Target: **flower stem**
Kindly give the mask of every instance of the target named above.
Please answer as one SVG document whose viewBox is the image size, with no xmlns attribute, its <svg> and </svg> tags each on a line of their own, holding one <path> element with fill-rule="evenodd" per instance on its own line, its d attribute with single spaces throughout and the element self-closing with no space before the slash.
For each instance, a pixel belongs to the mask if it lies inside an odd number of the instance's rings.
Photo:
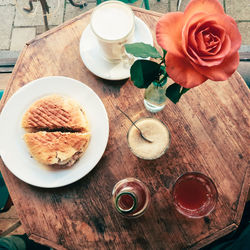
<svg viewBox="0 0 250 250">
<path fill-rule="evenodd" d="M 168 75 L 169 74 L 164 74 L 164 76 L 160 79 L 158 83 L 160 87 L 161 86 L 162 87 L 163 86 L 167 83 L 165 81 L 165 83 L 163 82 L 167 79 Z M 162 84 L 163 83 L 165 84 Z"/>
<path fill-rule="evenodd" d="M 161 63 L 160 61 L 160 65 L 164 63 L 165 66 L 165 58 L 163 56 Z"/>
</svg>

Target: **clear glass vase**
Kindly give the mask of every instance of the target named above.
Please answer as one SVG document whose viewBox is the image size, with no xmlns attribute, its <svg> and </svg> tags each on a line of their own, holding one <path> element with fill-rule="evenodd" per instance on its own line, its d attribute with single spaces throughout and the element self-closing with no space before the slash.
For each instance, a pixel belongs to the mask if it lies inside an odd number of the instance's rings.
<svg viewBox="0 0 250 250">
<path fill-rule="evenodd" d="M 156 82 L 152 82 L 149 86 L 145 91 L 144 96 L 144 104 L 146 109 L 151 112 L 154 113 L 161 111 L 165 107 L 166 101 L 167 98 L 165 94 L 167 85 L 165 83 L 161 85 Z"/>
</svg>

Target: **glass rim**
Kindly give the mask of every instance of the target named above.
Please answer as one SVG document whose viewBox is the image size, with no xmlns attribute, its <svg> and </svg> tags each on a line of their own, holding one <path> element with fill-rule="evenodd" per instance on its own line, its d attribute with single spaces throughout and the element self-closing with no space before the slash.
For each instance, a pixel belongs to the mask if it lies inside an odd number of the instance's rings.
<svg viewBox="0 0 250 250">
<path fill-rule="evenodd" d="M 210 177 L 206 175 L 201 172 L 196 171 L 192 171 L 190 172 L 186 172 L 178 177 L 177 178 L 174 183 L 171 190 L 171 195 L 172 201 L 178 212 L 187 217 L 197 219 L 202 218 L 209 215 L 214 209 L 215 208 L 218 201 L 218 191 L 216 186 L 214 182 Z M 181 182 L 179 181 L 184 177 L 189 175 L 199 176 L 207 181 L 210 187 L 212 187 L 215 192 L 214 193 L 211 189 L 211 193 L 213 193 L 213 198 L 212 202 L 210 202 L 212 205 L 210 209 L 205 213 L 201 215 L 196 214 L 192 214 L 192 210 L 193 212 L 194 210 L 186 208 L 181 207 L 178 205 L 174 196 L 174 191 L 177 184 Z M 195 211 L 195 213 L 198 213 L 205 209 L 208 205 L 204 206 L 203 206 Z M 189 211 L 189 215 L 188 213 Z"/>
<path fill-rule="evenodd" d="M 127 213 L 131 212 L 136 208 L 137 204 L 137 200 L 133 192 L 125 191 L 127 192 L 120 192 L 117 196 L 115 200 L 115 205 L 117 209 L 120 213 Z M 123 209 L 119 204 L 119 202 L 121 198 L 123 195 L 127 195 L 131 197 L 133 201 L 133 203 L 131 207 L 127 209 Z"/>
<path fill-rule="evenodd" d="M 154 158 L 148 158 L 142 157 L 136 154 L 132 149 L 129 143 L 129 138 L 128 140 L 129 134 L 131 130 L 134 125 L 132 124 L 131 125 L 129 128 L 128 132 L 127 133 L 127 143 L 130 150 L 135 156 L 141 159 L 146 160 L 154 160 L 159 158 L 165 154 L 170 147 L 171 143 L 171 134 L 168 127 L 164 122 L 157 118 L 153 117 L 141 117 L 134 121 L 134 123 L 135 124 L 141 120 L 152 119 L 156 120 L 162 123 L 167 130 L 169 135 L 169 142 L 166 147 L 159 156 L 158 156 Z"/>
<path fill-rule="evenodd" d="M 94 8 L 92 14 L 91 12 L 90 23 L 91 30 L 97 38 L 101 40 L 108 43 L 119 42 L 130 36 L 131 34 L 135 29 L 135 16 L 131 8 L 131 7 L 124 3 L 120 1 L 116 1 L 112 0 L 114 1 L 105 1 L 100 4 Z M 133 20 L 133 24 L 131 28 L 125 37 L 117 39 L 107 39 L 103 38 L 97 34 L 94 28 L 93 27 L 92 20 L 95 12 L 99 9 L 104 5 L 108 5 L 106 4 L 114 4 L 121 5 L 127 9 L 129 11 L 132 16 Z"/>
<path fill-rule="evenodd" d="M 127 177 L 117 182 L 113 188 L 112 193 L 112 197 L 115 193 L 117 188 L 124 183 L 128 182 L 135 182 L 142 186 L 145 192 L 147 202 L 145 202 L 144 206 L 137 212 L 131 216 L 128 217 L 135 218 L 139 217 L 148 209 L 151 199 L 150 191 L 147 185 L 142 181 L 134 177 Z M 126 212 L 120 212 L 118 208 L 119 215 L 120 214 L 124 216 L 129 214 L 126 214 L 130 212 L 132 211 Z M 115 202 L 116 204 L 116 199 L 113 198 L 113 203 L 115 206 L 115 208 L 117 208 Z M 136 204 L 137 206 L 137 202 L 136 200 Z"/>
</svg>

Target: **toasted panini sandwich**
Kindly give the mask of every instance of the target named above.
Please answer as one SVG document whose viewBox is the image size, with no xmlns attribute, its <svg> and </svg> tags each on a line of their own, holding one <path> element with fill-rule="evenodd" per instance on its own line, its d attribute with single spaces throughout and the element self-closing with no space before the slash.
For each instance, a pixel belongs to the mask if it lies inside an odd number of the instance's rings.
<svg viewBox="0 0 250 250">
<path fill-rule="evenodd" d="M 42 98 L 33 103 L 25 113 L 22 120 L 22 127 L 30 132 L 45 131 L 55 131 L 78 132 L 88 132 L 89 128 L 85 113 L 79 105 L 78 103 L 71 99 L 58 95 L 50 95 Z"/>
<path fill-rule="evenodd" d="M 86 149 L 88 145 L 90 138 L 90 133 L 82 133 L 56 132 L 52 132 L 40 131 L 42 132 L 28 133 L 24 134 L 24 139 L 28 147 L 30 154 L 39 162 L 43 164 L 58 168 L 63 168 L 70 167 L 82 156 Z"/>
<path fill-rule="evenodd" d="M 89 125 L 85 114 L 81 107 L 74 100 L 58 95 L 50 95 L 42 98 L 33 103 L 24 114 L 22 121 L 22 127 L 28 132 L 23 136 L 31 155 L 39 162 L 43 164 L 61 168 L 70 167 L 83 155 L 88 145 L 90 138 Z"/>
</svg>

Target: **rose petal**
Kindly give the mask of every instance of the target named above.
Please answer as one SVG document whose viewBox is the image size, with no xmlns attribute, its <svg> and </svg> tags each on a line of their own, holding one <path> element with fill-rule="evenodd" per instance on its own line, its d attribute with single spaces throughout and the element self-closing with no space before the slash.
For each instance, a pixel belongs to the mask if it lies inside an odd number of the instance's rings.
<svg viewBox="0 0 250 250">
<path fill-rule="evenodd" d="M 216 18 L 217 22 L 218 23 L 222 25 L 226 32 L 229 36 L 231 41 L 231 49 L 230 53 L 235 53 L 240 48 L 241 44 L 241 35 L 239 31 L 236 23 L 233 18 L 227 15 L 223 15 L 222 17 L 218 17 Z"/>
<path fill-rule="evenodd" d="M 231 49 L 231 41 L 228 35 L 226 35 L 223 43 L 220 47 L 221 47 L 219 52 L 218 50 L 217 53 L 218 54 L 213 55 L 212 53 L 202 56 L 200 56 L 201 59 L 206 60 L 213 61 L 211 60 L 220 59 L 224 59 L 228 54 L 229 56 L 229 53 Z"/>
<path fill-rule="evenodd" d="M 223 26 L 228 24 L 232 29 L 233 34 L 234 30 L 239 35 L 238 30 L 236 26 L 232 25 L 231 20 L 225 15 L 211 15 L 207 16 L 207 15 L 203 13 L 199 13 L 191 17 L 188 22 L 184 25 L 182 35 L 182 44 L 184 53 L 195 63 L 199 64 L 198 60 L 201 59 L 212 61 L 213 59 L 215 62 L 215 64 L 209 64 L 212 66 L 220 63 L 225 56 L 229 53 L 230 54 L 235 52 L 235 49 L 232 48 L 232 42 L 237 45 L 236 50 L 240 47 L 238 47 L 241 42 L 241 37 L 235 38 L 239 42 L 231 41 L 230 35 L 226 36 L 227 32 L 226 29 L 228 28 Z M 197 34 L 197 38 L 195 32 L 207 28 L 211 30 L 214 30 L 215 34 L 220 37 L 221 42 L 224 42 L 216 49 L 214 49 L 214 55 L 205 53 L 204 49 L 200 50 L 203 42 L 198 39 L 203 39 L 202 35 Z M 206 63 L 202 63 L 203 66 L 206 66 Z M 195 42 L 199 43 L 194 45 Z M 223 20 L 223 22 L 220 21 Z"/>
<path fill-rule="evenodd" d="M 205 60 L 197 55 L 196 52 L 191 49 L 188 51 L 190 52 L 188 53 L 192 55 L 192 60 L 194 64 L 197 64 L 203 66 L 212 66 L 220 64 L 224 59 L 225 58 L 218 58 L 220 59 L 215 58 L 211 58 L 214 56 L 209 57 L 207 60 Z"/>
<path fill-rule="evenodd" d="M 205 26 L 207 22 L 212 24 L 210 25 L 213 26 L 217 28 L 221 27 L 221 33 L 223 29 L 226 35 L 227 33 L 231 41 L 231 50 L 230 54 L 235 52 L 240 48 L 241 42 L 241 35 L 237 27 L 237 25 L 235 21 L 229 16 L 224 14 L 225 15 L 206 15 L 203 13 L 199 13 L 197 14 L 196 14 L 186 22 L 183 28 L 183 35 L 182 33 L 183 44 L 187 44 L 187 41 L 189 36 L 189 32 L 190 28 L 193 32 L 194 28 L 192 26 L 196 24 L 197 22 L 197 27 Z"/>
<path fill-rule="evenodd" d="M 194 14 L 184 25 L 182 31 L 182 47 L 185 53 L 188 55 L 188 53 L 187 48 L 189 47 L 189 43 L 190 41 L 193 49 L 198 49 L 196 44 L 195 37 L 195 33 L 196 31 L 204 21 L 203 21 L 206 16 L 204 13 L 196 13 L 198 14 Z M 190 37 L 191 41 L 189 39 Z"/>
<path fill-rule="evenodd" d="M 196 52 L 191 49 L 190 50 L 189 54 L 192 53 L 192 58 L 196 58 L 192 60 L 194 63 L 202 66 L 212 66 L 219 65 L 224 59 L 227 54 L 229 54 L 230 48 L 231 48 L 231 44 L 230 40 L 227 35 L 226 38 L 224 41 L 224 42 L 221 47 L 222 47 L 219 53 L 215 55 L 199 56 Z"/>
<path fill-rule="evenodd" d="M 195 70 L 191 64 L 185 58 L 179 57 L 173 54 L 168 52 L 165 59 L 166 59 L 166 70 L 169 76 L 177 83 L 182 86 L 186 88 L 191 88 L 199 85 L 206 81 L 208 78 L 203 75 Z"/>
<path fill-rule="evenodd" d="M 224 14 L 224 10 L 222 6 L 218 1 L 219 0 L 191 0 L 187 6 L 184 11 L 185 20 L 187 20 L 196 13 L 203 12 L 209 15 L 210 14 Z"/>
<path fill-rule="evenodd" d="M 237 27 L 235 20 L 231 17 L 225 14 L 222 5 L 217 1 L 219 0 L 191 0 L 187 6 L 184 12 L 184 16 L 185 20 L 187 20 L 194 15 L 200 12 L 206 13 L 208 15 L 212 14 L 213 15 L 217 16 L 216 21 L 219 25 L 223 26 L 227 34 L 229 34 L 232 44 L 232 48 L 231 53 L 232 53 L 236 52 L 239 48 L 241 44 L 241 36 Z"/>
<path fill-rule="evenodd" d="M 201 74 L 210 79 L 216 81 L 222 81 L 228 79 L 236 70 L 238 66 L 239 62 L 239 55 L 238 51 L 226 57 L 220 65 L 218 65 L 210 67 L 204 67 L 193 64 L 192 64 L 195 69 Z"/>
<path fill-rule="evenodd" d="M 157 24 L 156 29 L 156 38 L 159 45 L 164 49 L 178 56 L 183 56 L 181 41 L 181 36 L 183 24 L 183 13 L 179 12 L 172 12 L 166 14 L 162 17 L 160 19 Z"/>
<path fill-rule="evenodd" d="M 220 26 L 216 24 L 212 24 L 212 26 L 210 27 L 205 28 L 204 30 L 200 30 L 196 36 L 198 47 L 201 55 L 202 52 L 205 55 L 215 55 L 220 51 L 221 45 L 224 41 L 225 37 L 225 30 Z M 211 33 L 212 42 L 208 47 L 205 40 L 204 42 L 205 35 L 204 34 L 204 33 L 208 33 L 209 36 Z"/>
</svg>

